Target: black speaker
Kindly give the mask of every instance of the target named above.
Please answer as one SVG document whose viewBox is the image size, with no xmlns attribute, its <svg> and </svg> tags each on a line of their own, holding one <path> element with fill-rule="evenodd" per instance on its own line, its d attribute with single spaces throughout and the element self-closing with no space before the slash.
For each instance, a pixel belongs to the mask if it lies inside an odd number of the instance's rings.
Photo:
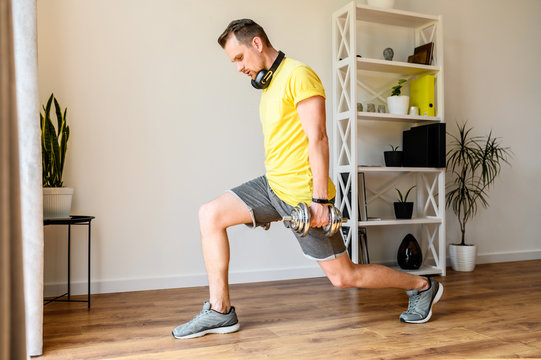
<svg viewBox="0 0 541 360">
<path fill-rule="evenodd" d="M 446 167 L 446 128 L 445 123 L 436 123 L 422 126 L 413 127 L 409 130 L 403 131 L 403 166 L 408 167 L 431 167 L 442 168 Z"/>
</svg>

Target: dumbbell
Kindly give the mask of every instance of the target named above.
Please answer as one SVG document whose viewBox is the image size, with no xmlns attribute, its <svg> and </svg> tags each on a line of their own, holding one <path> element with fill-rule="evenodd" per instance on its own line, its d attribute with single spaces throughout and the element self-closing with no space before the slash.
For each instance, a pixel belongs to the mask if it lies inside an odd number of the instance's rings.
<svg viewBox="0 0 541 360">
<path fill-rule="evenodd" d="M 282 220 L 285 226 L 292 229 L 303 237 L 306 236 L 310 228 L 310 223 L 311 217 L 310 210 L 307 204 L 301 202 L 292 210 L 289 216 L 284 216 Z M 329 207 L 329 222 L 322 227 L 325 236 L 332 237 L 348 219 L 342 217 L 341 212 L 332 204 L 323 204 Z"/>
</svg>

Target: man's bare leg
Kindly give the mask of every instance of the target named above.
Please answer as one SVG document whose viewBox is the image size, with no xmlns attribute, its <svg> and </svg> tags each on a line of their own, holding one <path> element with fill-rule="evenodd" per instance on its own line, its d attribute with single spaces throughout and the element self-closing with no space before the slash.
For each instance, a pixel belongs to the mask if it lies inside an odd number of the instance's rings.
<svg viewBox="0 0 541 360">
<path fill-rule="evenodd" d="M 335 259 L 318 262 L 325 272 L 327 276 L 335 286 L 342 288 L 399 288 L 404 289 L 409 297 L 408 309 L 401 314 L 399 318 L 401 322 L 412 323 L 424 323 L 430 320 L 432 313 L 432 306 L 439 301 L 443 293 L 443 285 L 436 280 L 410 274 L 392 269 L 381 265 L 373 264 L 355 264 L 350 260 L 349 255 L 345 254 Z"/>
<path fill-rule="evenodd" d="M 225 193 L 200 207 L 199 214 L 199 219 L 203 254 L 206 267 L 209 285 L 209 301 L 214 310 L 224 313 L 228 311 L 231 305 L 229 293 L 228 280 L 228 269 L 230 257 L 228 236 L 226 230 L 230 226 L 241 224 L 252 223 L 252 219 L 249 211 L 243 203 L 231 193 Z"/>
<path fill-rule="evenodd" d="M 205 302 L 200 313 L 191 320 L 174 328 L 171 334 L 178 339 L 186 339 L 198 337 L 211 333 L 229 333 L 237 331 L 240 326 L 235 310 L 231 305 L 228 284 L 229 250 L 229 244 L 226 230 L 229 226 L 253 222 L 249 211 L 237 197 L 230 193 L 226 193 L 200 207 L 199 216 L 203 253 L 206 266 L 209 284 L 209 301 Z"/>
<path fill-rule="evenodd" d="M 355 264 L 350 260 L 349 255 L 345 254 L 337 258 L 324 261 L 319 261 L 318 263 L 324 271 L 331 282 L 336 286 L 342 288 L 398 288 L 406 290 L 415 289 L 422 291 L 429 287 L 428 280 L 424 277 L 418 276 L 395 270 L 385 266 L 376 264 Z"/>
</svg>

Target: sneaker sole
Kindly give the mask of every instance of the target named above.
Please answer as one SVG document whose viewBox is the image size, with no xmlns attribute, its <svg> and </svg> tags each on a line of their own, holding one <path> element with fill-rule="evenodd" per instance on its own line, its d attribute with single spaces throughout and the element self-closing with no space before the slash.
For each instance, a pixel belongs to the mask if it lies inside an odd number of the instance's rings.
<svg viewBox="0 0 541 360">
<path fill-rule="evenodd" d="M 401 321 L 408 323 L 412 323 L 416 324 L 428 322 L 430 319 L 432 315 L 432 309 L 433 305 L 437 303 L 440 299 L 443 293 L 444 289 L 443 285 L 439 282 L 439 287 L 435 297 L 434 298 L 430 307 L 430 310 L 427 316 L 423 319 L 419 320 L 405 321 L 401 319 Z"/>
<path fill-rule="evenodd" d="M 195 338 L 203 336 L 207 334 L 223 334 L 237 332 L 240 327 L 240 323 L 235 324 L 227 327 L 223 327 L 205 330 L 200 332 L 183 336 L 176 336 L 173 331 L 172 333 L 173 337 L 177 338 L 178 339 L 186 339 Z"/>
</svg>

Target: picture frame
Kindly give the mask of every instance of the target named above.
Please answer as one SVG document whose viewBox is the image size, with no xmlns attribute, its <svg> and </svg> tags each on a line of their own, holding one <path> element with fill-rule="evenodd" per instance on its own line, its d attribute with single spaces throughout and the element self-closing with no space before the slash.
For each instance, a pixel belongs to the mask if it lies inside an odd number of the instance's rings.
<svg viewBox="0 0 541 360">
<path fill-rule="evenodd" d="M 431 65 L 433 60 L 433 54 L 434 44 L 435 43 L 432 42 L 419 46 L 414 49 L 414 54 L 408 57 L 408 63 L 414 63 L 426 65 Z"/>
</svg>

